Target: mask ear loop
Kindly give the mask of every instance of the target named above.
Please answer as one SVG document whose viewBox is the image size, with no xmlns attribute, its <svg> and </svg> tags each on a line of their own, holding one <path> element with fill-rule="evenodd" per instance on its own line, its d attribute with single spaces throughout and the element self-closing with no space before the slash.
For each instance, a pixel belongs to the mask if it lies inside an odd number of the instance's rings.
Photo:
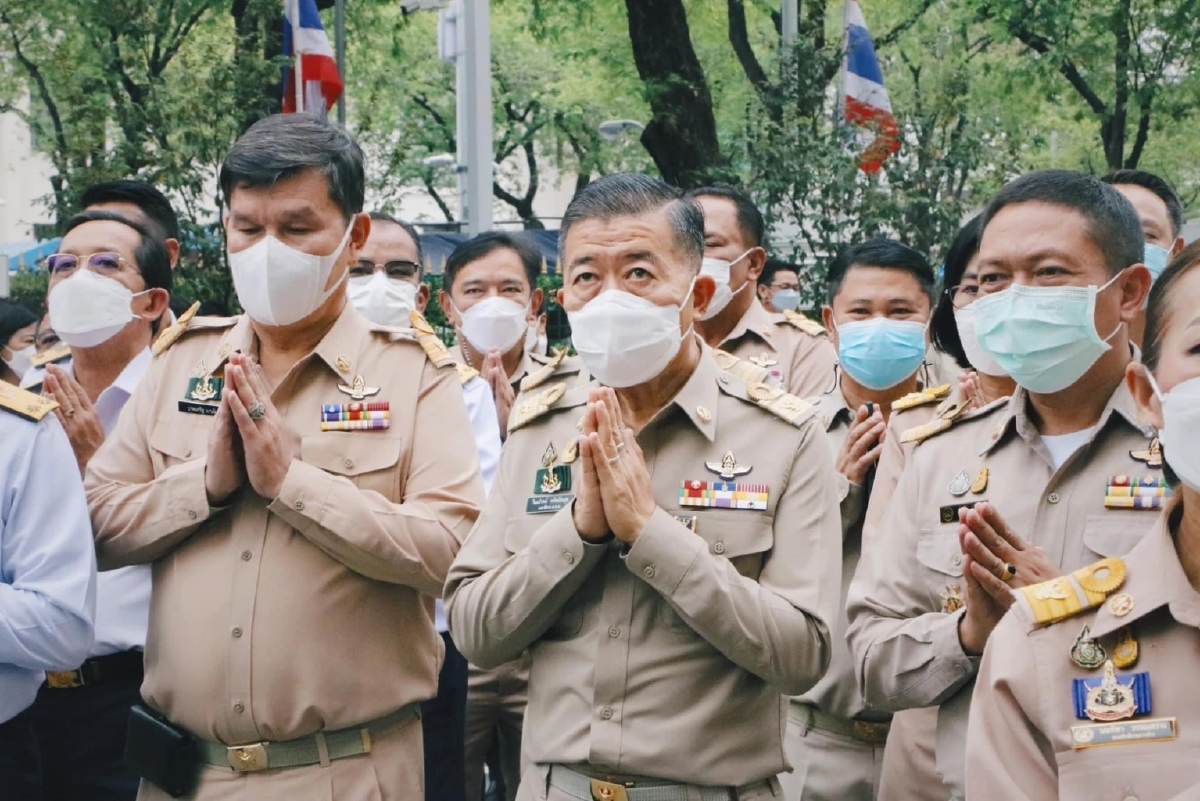
<svg viewBox="0 0 1200 801">
<path fill-rule="evenodd" d="M 1122 270 L 1104 285 L 1096 290 L 1096 296 L 1113 285 L 1128 270 Z M 1111 333 L 1106 337 L 1102 339 L 1103 343 L 1108 344 L 1111 340 L 1121 329 L 1126 323 L 1121 320 Z M 1094 320 L 1094 301 L 1093 303 L 1093 318 Z M 1093 328 L 1095 324 L 1093 320 Z"/>
</svg>

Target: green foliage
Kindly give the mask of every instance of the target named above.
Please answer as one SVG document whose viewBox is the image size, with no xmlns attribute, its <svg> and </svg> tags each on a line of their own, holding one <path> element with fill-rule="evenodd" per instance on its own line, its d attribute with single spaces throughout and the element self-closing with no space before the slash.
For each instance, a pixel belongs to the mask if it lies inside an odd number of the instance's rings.
<svg viewBox="0 0 1200 801">
<path fill-rule="evenodd" d="M 46 271 L 21 270 L 10 276 L 10 294 L 8 299 L 25 306 L 36 312 L 41 312 L 45 306 L 49 281 L 49 275 Z"/>
</svg>

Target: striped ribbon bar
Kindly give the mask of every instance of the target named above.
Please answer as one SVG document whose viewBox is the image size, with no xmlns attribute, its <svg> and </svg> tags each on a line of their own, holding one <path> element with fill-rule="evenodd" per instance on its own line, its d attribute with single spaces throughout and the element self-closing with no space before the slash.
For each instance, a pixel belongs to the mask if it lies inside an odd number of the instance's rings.
<svg viewBox="0 0 1200 801">
<path fill-rule="evenodd" d="M 1119 475 L 1109 477 L 1107 484 L 1108 488 L 1121 487 L 1140 487 L 1167 488 L 1169 485 L 1165 477 L 1152 475 L 1142 476 Z"/>
<path fill-rule="evenodd" d="M 1132 487 L 1110 486 L 1107 490 L 1106 497 L 1164 497 L 1172 495 L 1170 487 L 1154 487 L 1140 486 Z"/>
<path fill-rule="evenodd" d="M 343 411 L 339 413 L 323 411 L 321 417 L 322 421 L 377 420 L 383 420 L 390 419 L 390 411 L 361 411 L 357 412 Z"/>
<path fill-rule="evenodd" d="M 1135 509 L 1158 510 L 1164 507 L 1165 498 L 1161 496 L 1138 496 L 1134 497 L 1106 495 L 1104 502 L 1105 508 L 1130 508 Z"/>
<path fill-rule="evenodd" d="M 380 411 L 385 412 L 390 410 L 390 402 L 386 401 L 378 401 L 376 402 L 356 402 L 345 404 L 334 404 L 324 405 L 321 410 L 323 414 L 340 414 L 344 412 L 375 412 Z"/>
<path fill-rule="evenodd" d="M 766 511 L 769 498 L 769 487 L 765 484 L 755 484 L 728 482 L 684 481 L 681 485 L 679 502 L 682 506 Z"/>
<path fill-rule="evenodd" d="M 321 431 L 342 431 L 373 430 L 386 429 L 390 428 L 390 419 L 371 419 L 363 420 L 321 421 Z"/>
</svg>

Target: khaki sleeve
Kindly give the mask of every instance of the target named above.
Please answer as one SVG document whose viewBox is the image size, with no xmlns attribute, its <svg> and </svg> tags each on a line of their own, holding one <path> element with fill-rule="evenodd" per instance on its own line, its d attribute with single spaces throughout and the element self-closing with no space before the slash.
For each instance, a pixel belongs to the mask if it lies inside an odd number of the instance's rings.
<svg viewBox="0 0 1200 801">
<path fill-rule="evenodd" d="M 452 565 L 445 587 L 446 610 L 454 642 L 471 664 L 484 669 L 496 667 L 519 656 L 557 620 L 565 603 L 578 591 L 613 543 L 587 544 L 578 533 L 573 520 L 573 503 L 556 513 L 532 534 L 527 544 L 515 553 L 508 550 L 505 541 L 510 519 L 508 480 L 515 468 L 512 443 L 502 450 L 497 480 L 477 524 Z M 516 431 L 513 438 L 524 435 L 524 431 Z"/>
<path fill-rule="evenodd" d="M 843 540 L 861 519 L 867 502 L 866 492 L 863 486 L 844 479 L 846 486 L 846 494 L 841 500 L 840 505 L 841 525 Z"/>
<path fill-rule="evenodd" d="M 827 337 L 802 334 L 792 356 L 792 360 L 787 378 L 787 392 L 801 398 L 812 398 L 825 393 L 832 385 L 834 379 L 837 360 L 837 352 Z"/>
<path fill-rule="evenodd" d="M 408 452 L 401 455 L 404 471 L 401 503 L 395 505 L 377 492 L 359 489 L 350 479 L 332 474 L 294 458 L 279 493 L 267 508 L 335 559 L 368 578 L 410 586 L 427 595 L 440 596 L 451 563 L 478 516 L 483 497 L 478 455 L 456 371 L 440 370 L 425 361 L 418 393 Z"/>
<path fill-rule="evenodd" d="M 626 556 L 626 567 L 659 592 L 676 613 L 697 633 L 737 665 L 776 686 L 785 695 L 800 695 L 812 687 L 826 671 L 831 655 L 830 633 L 838 612 L 841 575 L 841 527 L 832 446 L 827 435 L 810 421 L 799 441 L 786 487 L 778 500 L 773 520 L 773 548 L 767 553 L 758 580 L 740 574 L 729 560 L 711 553 L 705 541 L 659 508 Z"/>
<path fill-rule="evenodd" d="M 218 510 L 209 506 L 204 481 L 206 458 L 201 458 L 171 466 L 156 477 L 148 446 L 149 431 L 156 421 L 158 390 L 168 357 L 155 361 L 120 414 L 117 425 L 88 464 L 85 482 L 100 570 L 108 570 L 129 565 L 150 563 L 169 553 Z"/>
<path fill-rule="evenodd" d="M 966 749 L 966 793 L 972 801 L 1006 801 L 1017 798 L 1033 801 L 1053 801 L 1058 798 L 1058 784 L 1054 748 L 1039 729 L 1038 702 L 1039 679 L 1046 682 L 1050 676 L 1039 676 L 1036 655 L 1030 652 L 1029 644 L 1017 616 L 1010 612 L 994 630 L 985 649 L 972 698 Z M 1054 683 L 1053 689 L 1063 689 Z"/>
<path fill-rule="evenodd" d="M 903 709 L 939 705 L 967 683 L 976 670 L 978 660 L 965 654 L 958 637 L 958 622 L 963 612 L 930 611 L 931 600 L 923 578 L 926 569 L 916 559 L 919 532 L 916 507 L 920 494 L 918 470 L 910 468 L 903 473 L 878 535 L 864 549 L 846 599 L 849 624 L 847 636 L 859 685 L 867 703 L 885 711 L 897 712 Z"/>
<path fill-rule="evenodd" d="M 912 446 L 900 442 L 903 426 L 898 424 L 898 416 L 893 413 L 890 418 L 883 442 L 880 457 L 877 464 L 864 519 L 863 532 L 864 549 L 881 522 L 886 506 L 894 494 Z"/>
</svg>

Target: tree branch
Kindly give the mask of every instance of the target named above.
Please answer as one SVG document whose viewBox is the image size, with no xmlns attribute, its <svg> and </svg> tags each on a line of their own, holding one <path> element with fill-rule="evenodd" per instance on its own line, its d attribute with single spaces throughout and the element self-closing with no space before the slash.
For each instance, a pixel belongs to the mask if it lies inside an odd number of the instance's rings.
<svg viewBox="0 0 1200 801">
<path fill-rule="evenodd" d="M 432 107 L 425 95 L 417 94 L 412 96 L 414 103 L 426 112 L 435 123 L 440 127 L 444 134 L 448 143 L 448 150 L 453 151 L 457 151 L 457 146 L 455 133 L 449 125 L 447 121 L 442 114 Z"/>
<path fill-rule="evenodd" d="M 921 0 L 921 4 L 918 10 L 913 13 L 908 19 L 900 23 L 890 31 L 879 38 L 874 40 L 877 48 L 881 48 L 893 44 L 904 33 L 916 25 L 936 0 Z"/>
<path fill-rule="evenodd" d="M 437 189 L 433 184 L 429 173 L 425 173 L 421 177 L 422 184 L 428 193 L 435 202 L 445 217 L 447 222 L 454 222 L 455 219 L 451 210 L 447 204 L 440 195 Z"/>
<path fill-rule="evenodd" d="M 1109 113 L 1107 105 L 1088 84 L 1075 64 L 1070 59 L 1064 59 L 1059 66 L 1059 71 L 1084 99 L 1096 114 L 1102 117 L 1107 117 Z M 1020 41 L 1041 55 L 1048 55 L 1052 48 L 1052 42 L 1024 28 L 1018 27 L 1011 31 Z"/>
<path fill-rule="evenodd" d="M 207 11 L 216 4 L 212 0 L 203 4 L 175 30 L 172 34 L 170 43 L 163 52 L 160 59 L 156 58 L 152 60 L 150 67 L 151 74 L 155 77 L 160 76 L 177 53 L 185 40 Z M 158 52 L 159 42 L 156 36 L 155 45 L 155 52 Z"/>
<path fill-rule="evenodd" d="M 761 95 L 770 89 L 767 76 L 756 56 L 749 40 L 744 3 L 743 0 L 727 0 L 728 14 L 728 38 L 748 80 Z"/>
<path fill-rule="evenodd" d="M 64 172 L 65 162 L 69 148 L 66 138 L 64 125 L 58 107 L 51 94 L 44 76 L 41 71 L 24 53 L 21 46 L 21 40 L 11 20 L 5 12 L 0 12 L 0 21 L 9 27 L 15 56 L 37 87 L 39 97 L 46 109 L 52 123 L 56 145 L 60 155 L 53 159 L 60 171 Z"/>
</svg>

